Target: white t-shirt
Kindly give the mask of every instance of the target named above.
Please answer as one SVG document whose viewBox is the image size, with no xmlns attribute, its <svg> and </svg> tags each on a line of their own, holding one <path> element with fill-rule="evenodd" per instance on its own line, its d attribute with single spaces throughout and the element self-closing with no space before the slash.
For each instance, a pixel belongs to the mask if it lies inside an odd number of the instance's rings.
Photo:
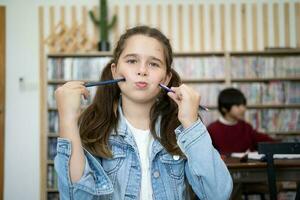
<svg viewBox="0 0 300 200">
<path fill-rule="evenodd" d="M 132 126 L 128 121 L 129 120 L 125 120 L 133 135 L 137 146 L 138 148 L 140 158 L 141 166 L 141 185 L 140 196 L 140 200 L 152 200 L 152 191 L 150 161 L 150 151 L 152 144 L 153 140 L 153 136 L 151 135 L 150 130 L 144 130 L 138 129 Z"/>
</svg>

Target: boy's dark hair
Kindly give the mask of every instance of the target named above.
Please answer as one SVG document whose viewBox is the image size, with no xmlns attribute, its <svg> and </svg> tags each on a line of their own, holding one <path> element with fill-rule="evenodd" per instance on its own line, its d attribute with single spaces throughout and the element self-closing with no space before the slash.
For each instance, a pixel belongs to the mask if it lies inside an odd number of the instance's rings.
<svg viewBox="0 0 300 200">
<path fill-rule="evenodd" d="M 243 93 L 239 90 L 235 88 L 228 88 L 223 90 L 219 93 L 218 100 L 218 109 L 219 111 L 222 115 L 223 116 L 228 112 L 229 112 L 232 106 L 237 105 L 246 105 L 246 99 Z"/>
</svg>

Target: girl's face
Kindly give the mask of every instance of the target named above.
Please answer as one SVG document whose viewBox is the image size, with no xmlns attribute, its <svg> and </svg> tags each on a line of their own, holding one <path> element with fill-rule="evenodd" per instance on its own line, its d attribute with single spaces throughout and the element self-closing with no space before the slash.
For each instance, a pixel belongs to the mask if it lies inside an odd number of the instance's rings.
<svg viewBox="0 0 300 200">
<path fill-rule="evenodd" d="M 120 82 L 119 86 L 122 92 L 122 97 L 130 99 L 133 101 L 142 103 L 149 102 L 154 102 L 156 97 L 160 91 L 159 84 L 160 83 L 167 85 L 170 80 L 171 76 L 166 73 L 166 66 L 165 57 L 162 44 L 157 40 L 151 37 L 143 35 L 134 35 L 127 39 L 124 50 L 121 54 L 117 64 L 112 64 L 111 68 L 112 72 L 114 78 L 123 77 L 127 80 L 124 82 Z"/>
<path fill-rule="evenodd" d="M 233 105 L 228 113 L 226 113 L 227 116 L 235 120 L 243 120 L 244 118 L 245 113 L 246 109 L 246 106 L 241 104 L 242 105 Z"/>
</svg>

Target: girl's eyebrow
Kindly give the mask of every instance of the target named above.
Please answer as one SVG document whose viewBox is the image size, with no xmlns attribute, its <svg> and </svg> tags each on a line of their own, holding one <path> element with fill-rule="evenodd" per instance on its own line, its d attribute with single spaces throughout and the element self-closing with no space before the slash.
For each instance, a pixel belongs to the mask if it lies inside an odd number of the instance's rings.
<svg viewBox="0 0 300 200">
<path fill-rule="evenodd" d="M 123 56 L 124 59 L 128 57 L 139 57 L 139 55 L 137 54 L 128 54 Z M 163 61 L 160 59 L 156 57 L 152 56 L 149 57 L 149 58 L 156 61 L 161 62 L 159 63 L 163 64 Z"/>
<path fill-rule="evenodd" d="M 128 57 L 138 57 L 138 55 L 136 54 L 126 54 L 128 55 L 124 55 L 123 58 L 124 59 Z"/>
</svg>

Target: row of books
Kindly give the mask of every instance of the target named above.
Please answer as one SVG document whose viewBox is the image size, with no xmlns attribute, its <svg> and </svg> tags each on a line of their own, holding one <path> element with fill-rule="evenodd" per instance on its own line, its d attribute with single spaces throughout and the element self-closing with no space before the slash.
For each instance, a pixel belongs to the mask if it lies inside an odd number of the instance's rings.
<svg viewBox="0 0 300 200">
<path fill-rule="evenodd" d="M 244 94 L 247 99 L 247 105 L 259 105 L 261 104 L 266 105 L 275 105 L 288 104 L 286 105 L 295 104 L 300 104 L 300 82 L 282 81 L 275 81 L 268 83 L 238 83 L 233 84 L 233 87 L 240 89 Z M 213 84 L 190 84 L 201 96 L 201 104 L 209 106 L 216 106 L 218 96 L 221 90 L 223 90 L 226 86 L 223 84 L 211 83 Z M 48 98 L 47 102 L 49 108 L 56 108 L 55 91 L 58 85 L 48 85 Z M 92 101 L 98 87 L 92 87 L 87 89 L 90 91 L 90 95 L 88 99 L 83 99 L 82 97 L 81 103 L 83 107 L 89 105 Z"/>
<path fill-rule="evenodd" d="M 48 89 L 47 96 L 48 94 L 47 100 L 47 104 L 48 108 L 55 108 L 57 107 L 55 97 L 55 90 L 61 85 L 56 85 L 57 84 L 53 85 L 48 85 Z M 91 104 L 94 97 L 96 93 L 97 87 L 90 87 L 88 88 L 90 96 L 86 99 L 85 100 L 82 96 L 81 100 L 81 105 L 84 107 Z"/>
<path fill-rule="evenodd" d="M 270 56 L 237 56 L 235 57 L 231 57 L 231 64 L 230 62 L 231 70 L 231 76 L 234 78 L 239 78 L 243 77 L 252 78 L 261 78 L 284 77 L 300 77 L 300 56 L 278 56 L 274 57 Z"/>
<path fill-rule="evenodd" d="M 55 157 L 57 153 L 57 138 L 48 138 L 48 160 L 54 160 Z"/>
<path fill-rule="evenodd" d="M 273 104 L 277 105 L 282 104 L 299 104 L 300 102 L 300 82 L 282 81 L 273 81 L 275 82 L 263 83 L 241 83 L 237 84 L 237 83 L 233 84 L 233 86 L 239 89 L 243 92 L 247 99 L 247 101 L 249 105 L 254 104 Z"/>
<path fill-rule="evenodd" d="M 265 132 L 284 132 L 282 133 L 289 131 L 299 131 L 300 129 L 300 109 L 264 109 L 260 110 L 248 110 L 246 116 L 247 121 L 251 122 L 254 128 L 261 130 Z"/>
<path fill-rule="evenodd" d="M 259 129 L 268 132 L 276 132 L 280 131 L 284 132 L 291 131 L 300 131 L 300 109 L 248 109 L 246 113 L 246 120 L 252 124 L 255 129 Z M 216 109 L 208 112 L 201 112 L 201 116 L 205 124 L 208 125 L 213 121 L 217 120 L 219 118 L 219 114 Z M 56 111 L 49 112 L 55 114 L 49 115 L 49 120 L 53 123 L 49 123 L 49 132 L 53 134 L 58 133 L 58 115 Z M 50 159 L 54 158 L 56 151 L 56 143 L 50 139 L 48 141 L 48 156 Z"/>
<path fill-rule="evenodd" d="M 59 129 L 59 127 L 58 112 L 55 110 L 51 110 L 53 111 L 48 111 L 48 132 L 52 134 L 54 133 L 58 133 Z"/>
<path fill-rule="evenodd" d="M 202 105 L 211 106 L 216 106 L 217 104 L 217 99 L 220 92 L 222 90 L 226 87 L 225 84 L 222 84 L 213 83 L 209 84 L 189 84 L 189 86 L 191 86 L 193 88 L 200 94 L 201 98 L 201 103 Z"/>
<path fill-rule="evenodd" d="M 178 73 L 182 79 L 186 79 L 207 78 L 224 78 L 225 74 L 225 57 L 213 56 L 209 56 L 211 57 L 176 57 L 175 56 L 173 66 L 174 64 L 174 68 Z"/>
<path fill-rule="evenodd" d="M 48 59 L 47 72 L 48 80 L 55 80 L 59 79 L 68 80 L 98 80 L 100 76 L 103 69 L 110 60 L 112 58 L 108 57 L 93 57 L 85 58 L 86 57 L 79 58 L 81 57 L 74 58 L 69 57 L 65 58 L 52 58 Z"/>
<path fill-rule="evenodd" d="M 54 165 L 48 165 L 47 168 L 47 188 L 50 189 L 57 189 L 58 187 L 57 174 L 55 170 Z"/>
<path fill-rule="evenodd" d="M 256 105 L 260 104 L 267 105 L 275 105 L 288 104 L 286 105 L 295 104 L 300 104 L 300 83 L 294 82 L 272 82 L 268 84 L 264 83 L 253 83 L 249 84 L 245 83 L 237 84 L 233 84 L 233 87 L 240 89 L 244 94 L 247 99 L 248 105 Z M 201 103 L 204 105 L 213 106 L 217 106 L 217 99 L 220 92 L 222 90 L 225 88 L 225 84 L 190 84 L 201 96 Z M 56 103 L 54 94 L 57 87 L 57 85 L 48 85 L 48 98 L 47 103 L 49 108 L 56 108 Z M 96 92 L 96 87 L 89 88 L 90 96 L 86 99 L 81 99 L 81 105 L 84 107 L 91 103 Z"/>
<path fill-rule="evenodd" d="M 243 77 L 248 78 L 261 78 L 284 77 L 300 77 L 300 56 L 284 56 L 280 57 L 262 56 L 240 56 L 238 57 L 231 57 L 231 74 L 232 78 L 239 78 Z M 101 72 L 108 62 L 110 61 L 111 57 L 93 57 L 87 58 L 81 57 L 74 58 L 68 57 L 66 58 L 52 58 L 48 59 L 48 80 L 64 79 L 65 80 L 98 80 Z M 210 56 L 208 57 L 175 57 L 173 65 L 175 70 L 179 73 L 182 79 L 219 78 L 224 78 L 225 74 L 225 64 L 226 62 L 225 57 L 215 56 Z"/>
<path fill-rule="evenodd" d="M 280 105 L 284 104 L 287 105 L 296 104 L 300 104 L 300 82 L 282 81 L 275 81 L 268 83 L 236 83 L 232 85 L 232 86 L 241 90 L 244 94 L 247 100 L 247 105 Z M 201 103 L 204 105 L 213 106 L 217 106 L 217 99 L 220 91 L 227 87 L 223 84 L 211 83 L 213 84 L 189 84 L 197 91 L 198 91 L 201 96 Z"/>
</svg>

